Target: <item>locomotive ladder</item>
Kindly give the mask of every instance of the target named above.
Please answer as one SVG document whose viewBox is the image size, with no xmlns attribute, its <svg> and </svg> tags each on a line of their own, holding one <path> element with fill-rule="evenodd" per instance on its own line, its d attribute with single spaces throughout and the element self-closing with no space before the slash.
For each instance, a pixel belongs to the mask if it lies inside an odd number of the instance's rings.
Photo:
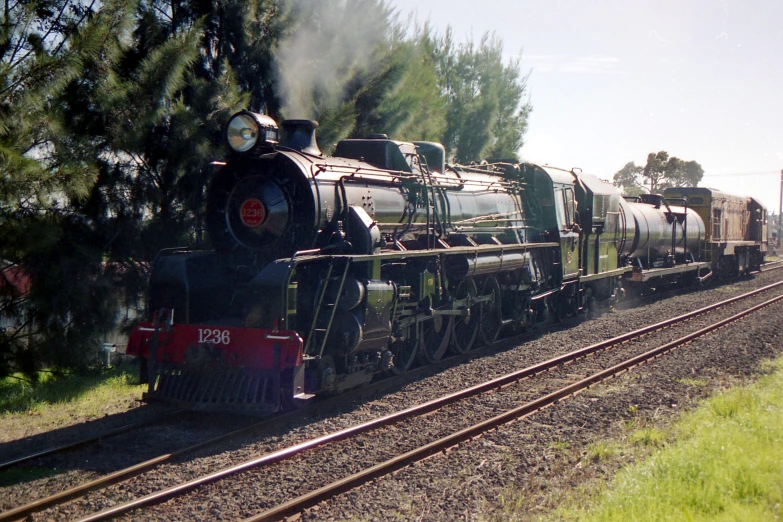
<svg viewBox="0 0 783 522">
<path fill-rule="evenodd" d="M 322 356 L 325 348 L 329 333 L 331 329 L 336 312 L 350 265 L 350 259 L 346 259 L 343 272 L 340 278 L 334 303 L 324 303 L 324 301 L 334 268 L 334 260 L 330 261 L 326 276 L 320 281 L 316 295 L 316 307 L 314 311 L 312 323 L 304 349 L 304 353 L 309 355 L 311 346 L 318 342 L 317 337 L 321 334 L 320 346 L 317 352 L 318 357 Z M 328 320 L 324 326 L 320 320 L 325 317 L 328 312 Z"/>
<path fill-rule="evenodd" d="M 436 187 L 432 175 L 425 157 L 416 154 L 425 190 L 427 210 L 427 245 L 428 249 L 432 246 L 431 233 L 435 238 L 436 226 L 438 227 L 438 237 L 442 237 L 445 233 L 444 224 L 439 214 L 439 210 L 437 204 Z"/>
</svg>

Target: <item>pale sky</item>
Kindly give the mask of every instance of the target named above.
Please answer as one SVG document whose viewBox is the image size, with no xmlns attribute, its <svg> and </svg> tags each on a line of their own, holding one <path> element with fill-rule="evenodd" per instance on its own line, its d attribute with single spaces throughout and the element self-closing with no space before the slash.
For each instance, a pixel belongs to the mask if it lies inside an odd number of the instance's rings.
<svg viewBox="0 0 783 522">
<path fill-rule="evenodd" d="M 608 180 L 630 160 L 643 167 L 648 153 L 663 150 L 684 160 L 697 160 L 706 171 L 701 185 L 758 198 L 772 211 L 777 212 L 783 159 L 783 0 L 388 0 L 403 16 L 416 11 L 419 21 L 428 20 L 441 34 L 449 24 L 458 40 L 478 39 L 489 30 L 501 37 L 508 58 L 521 54 L 522 73 L 531 72 L 528 85 L 533 110 L 521 155 L 526 160 L 568 168 L 577 167 Z"/>
</svg>

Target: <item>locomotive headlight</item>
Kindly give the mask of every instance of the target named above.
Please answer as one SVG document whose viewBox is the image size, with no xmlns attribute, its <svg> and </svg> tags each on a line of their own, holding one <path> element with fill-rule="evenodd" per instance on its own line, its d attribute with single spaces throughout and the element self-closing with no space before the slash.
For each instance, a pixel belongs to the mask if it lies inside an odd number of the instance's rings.
<svg viewBox="0 0 783 522">
<path fill-rule="evenodd" d="M 228 143 L 232 150 L 242 153 L 249 151 L 257 146 L 271 146 L 277 144 L 277 126 L 273 119 L 268 116 L 247 111 L 243 111 L 232 116 L 228 123 L 226 135 Z"/>
</svg>

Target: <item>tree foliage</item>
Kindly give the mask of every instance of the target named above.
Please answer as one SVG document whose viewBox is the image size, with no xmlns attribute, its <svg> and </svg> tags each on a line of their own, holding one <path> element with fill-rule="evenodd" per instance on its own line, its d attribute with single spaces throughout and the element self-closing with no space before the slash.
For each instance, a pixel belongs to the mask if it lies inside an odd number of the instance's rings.
<svg viewBox="0 0 783 522">
<path fill-rule="evenodd" d="M 515 159 L 522 144 L 531 105 L 523 102 L 527 78 L 521 76 L 518 58 L 507 65 L 503 61 L 503 44 L 495 34 L 486 33 L 477 44 L 472 40 L 459 44 L 454 41 L 450 27 L 442 38 L 437 38 L 432 47 L 440 89 L 447 105 L 447 129 L 442 138 L 448 154 L 460 163 L 468 163 L 488 157 Z"/>
<path fill-rule="evenodd" d="M 704 171 L 700 164 L 695 161 L 684 161 L 676 157 L 670 157 L 667 151 L 661 151 L 648 154 L 647 161 L 644 167 L 636 166 L 634 162 L 629 162 L 615 174 L 613 180 L 615 185 L 622 188 L 624 195 L 637 195 L 644 192 L 659 193 L 669 187 L 696 187 L 703 177 Z"/>
<path fill-rule="evenodd" d="M 71 127 L 81 124 L 69 104 L 69 93 L 88 86 L 94 77 L 87 73 L 96 64 L 113 65 L 132 21 L 127 1 L 107 1 L 99 6 L 71 0 L 6 2 L 0 39 L 2 78 L 0 85 L 0 252 L 4 273 L 14 271 L 23 283 L 17 285 L 0 280 L 0 315 L 12 320 L 11 326 L 0 331 L 0 377 L 16 369 L 34 375 L 42 361 L 54 368 L 85 367 L 98 334 L 112 326 L 115 308 L 111 295 L 112 282 L 106 275 L 102 261 L 105 245 L 91 221 L 77 210 L 88 197 L 100 173 L 95 161 L 96 141 L 90 134 L 71 133 Z"/>
<path fill-rule="evenodd" d="M 644 167 L 636 166 L 634 162 L 629 162 L 614 175 L 613 181 L 615 186 L 622 187 L 624 195 L 633 196 L 646 192 L 644 188 L 640 183 L 639 178 L 644 169 Z"/>
</svg>

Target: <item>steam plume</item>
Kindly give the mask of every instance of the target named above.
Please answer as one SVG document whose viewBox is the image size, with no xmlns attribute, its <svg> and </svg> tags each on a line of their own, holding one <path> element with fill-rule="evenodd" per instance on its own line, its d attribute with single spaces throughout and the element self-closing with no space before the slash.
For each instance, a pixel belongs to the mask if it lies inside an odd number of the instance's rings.
<svg viewBox="0 0 783 522">
<path fill-rule="evenodd" d="M 287 118 L 318 118 L 318 111 L 334 107 L 342 101 L 347 83 L 369 67 L 374 52 L 385 37 L 387 26 L 387 9 L 381 0 L 294 0 L 294 24 L 290 34 L 281 41 L 277 55 L 277 72 L 283 106 L 283 115 Z"/>
</svg>

